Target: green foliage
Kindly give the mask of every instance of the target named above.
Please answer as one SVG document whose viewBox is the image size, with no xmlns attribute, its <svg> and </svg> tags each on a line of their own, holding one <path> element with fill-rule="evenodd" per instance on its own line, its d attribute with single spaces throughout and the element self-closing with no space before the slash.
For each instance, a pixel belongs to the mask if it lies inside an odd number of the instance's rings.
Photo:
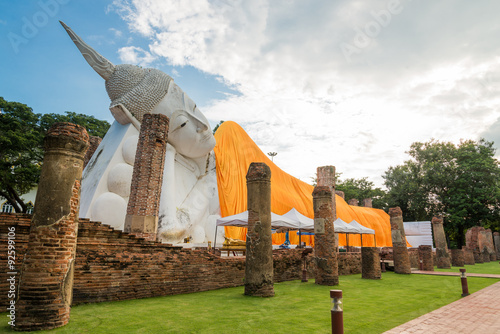
<svg viewBox="0 0 500 334">
<path fill-rule="evenodd" d="M 366 198 L 372 198 L 372 205 L 374 208 L 387 209 L 387 204 L 385 198 L 386 192 L 380 188 L 375 188 L 373 182 L 369 181 L 367 177 L 364 177 L 359 179 L 350 178 L 343 180 L 338 180 L 336 186 L 336 190 L 343 191 L 345 195 L 345 200 L 348 201 L 354 198 L 360 200 L 360 201 Z"/>
<path fill-rule="evenodd" d="M 214 135 L 221 124 L 225 122 L 222 120 L 214 127 L 213 132 Z"/>
<path fill-rule="evenodd" d="M 14 208 L 15 212 L 25 212 L 29 209 L 20 196 L 36 186 L 39 180 L 43 154 L 43 139 L 48 129 L 56 122 L 69 122 L 84 126 L 91 135 L 103 137 L 110 126 L 108 122 L 98 120 L 91 116 L 67 112 L 66 115 L 50 114 L 43 115 L 34 113 L 32 109 L 26 105 L 18 102 L 8 102 L 0 96 L 0 107 L 2 111 L 0 115 L 0 196 L 4 197 Z"/>
<path fill-rule="evenodd" d="M 460 299 L 460 277 L 417 275 L 399 275 L 392 272 L 385 272 L 380 280 L 371 280 L 361 279 L 361 274 L 339 277 L 340 285 L 336 287 L 315 285 L 313 279 L 306 283 L 295 281 L 274 284 L 275 296 L 271 298 L 249 297 L 243 295 L 243 287 L 238 287 L 180 295 L 112 302 L 105 302 L 72 306 L 71 311 L 71 319 L 68 325 L 49 331 L 55 333 L 240 333 L 331 333 L 331 314 L 330 289 L 334 288 L 343 290 L 344 323 L 345 333 L 358 334 L 381 333 L 438 308 Z M 497 282 L 497 279 L 468 277 L 470 294 Z M 0 325 L 0 331 L 15 333 L 4 320 Z M 5 318 L 5 312 L 0 315 Z"/>
<path fill-rule="evenodd" d="M 388 189 L 388 201 L 390 206 L 401 206 L 404 220 L 429 220 L 436 215 L 442 215 L 445 219 L 445 231 L 450 240 L 459 247 L 463 246 L 465 229 L 478 225 L 489 226 L 494 230 L 500 230 L 499 218 L 500 206 L 500 189 L 499 185 L 500 169 L 498 162 L 494 157 L 495 151 L 492 143 L 482 139 L 476 142 L 472 140 L 462 141 L 458 146 L 448 142 L 441 142 L 434 140 L 424 143 L 417 142 L 412 144 L 408 153 L 411 158 L 402 165 L 389 168 L 384 174 L 385 184 Z"/>
</svg>

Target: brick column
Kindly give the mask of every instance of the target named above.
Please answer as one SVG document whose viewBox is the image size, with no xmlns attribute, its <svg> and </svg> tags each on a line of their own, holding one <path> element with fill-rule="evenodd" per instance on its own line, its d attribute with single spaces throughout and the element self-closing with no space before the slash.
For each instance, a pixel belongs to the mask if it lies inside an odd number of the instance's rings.
<svg viewBox="0 0 500 334">
<path fill-rule="evenodd" d="M 500 233 L 498 232 L 494 232 L 493 235 L 495 250 L 497 258 L 498 259 L 500 259 Z"/>
<path fill-rule="evenodd" d="M 136 153 L 131 185 L 131 189 L 125 222 L 124 231 L 146 239 L 151 241 L 155 241 L 158 227 L 158 215 L 160 200 L 169 124 L 169 118 L 161 114 L 145 114 L 142 121 Z"/>
<path fill-rule="evenodd" d="M 247 185 L 248 231 L 246 242 L 246 257 L 245 280 L 245 295 L 254 296 L 269 297 L 274 296 L 273 273 L 272 238 L 271 225 L 271 170 L 266 164 L 253 162 L 250 166 L 246 175 Z"/>
<path fill-rule="evenodd" d="M 436 249 L 436 262 L 437 268 L 451 268 L 451 261 L 447 246 L 446 238 L 443 225 L 443 219 L 440 217 L 432 217 L 432 225 L 434 241 Z"/>
<path fill-rule="evenodd" d="M 362 205 L 363 207 L 372 208 L 372 198 L 366 198 L 362 200 Z"/>
<path fill-rule="evenodd" d="M 85 168 L 92 157 L 94 153 L 100 144 L 102 140 L 103 139 L 97 136 L 90 136 L 89 141 L 89 147 L 85 155 L 84 159 L 84 163 L 83 168 Z"/>
<path fill-rule="evenodd" d="M 473 227 L 468 229 L 466 233 L 466 243 L 467 249 L 471 250 L 473 252 L 474 258 L 474 262 L 477 263 L 483 263 L 482 248 L 482 244 L 480 241 L 481 231 L 484 231 L 484 228 L 479 226 L 475 226 Z"/>
<path fill-rule="evenodd" d="M 467 265 L 473 265 L 475 264 L 474 255 L 473 251 L 469 249 L 465 246 L 463 246 L 462 249 L 464 253 L 464 264 Z"/>
<path fill-rule="evenodd" d="M 381 269 L 379 252 L 378 248 L 374 247 L 361 247 L 362 265 L 362 278 L 367 279 L 381 279 Z"/>
<path fill-rule="evenodd" d="M 491 229 L 487 229 L 485 230 L 486 236 L 486 246 L 489 256 L 489 260 L 492 261 L 496 261 L 497 259 L 494 243 L 492 231 Z"/>
<path fill-rule="evenodd" d="M 422 270 L 427 271 L 434 271 L 433 258 L 432 246 L 430 245 L 420 245 L 418 248 L 419 257 L 419 261 L 422 261 Z"/>
<path fill-rule="evenodd" d="M 333 223 L 335 219 L 335 212 L 332 205 L 332 192 L 328 186 L 315 186 L 313 193 L 314 221 L 315 238 L 314 259 L 316 266 L 315 284 L 332 286 L 339 284 L 338 273 L 338 265 L 334 229 Z"/>
<path fill-rule="evenodd" d="M 465 264 L 465 255 L 463 250 L 461 249 L 451 249 L 451 265 L 457 267 L 463 267 Z"/>
<path fill-rule="evenodd" d="M 322 166 L 317 168 L 317 186 L 327 186 L 332 194 L 332 202 L 333 220 L 337 219 L 336 210 L 336 197 L 333 195 L 336 194 L 335 186 L 336 182 L 335 171 L 335 167 L 330 165 L 326 166 Z"/>
<path fill-rule="evenodd" d="M 44 146 L 45 152 L 36 199 L 36 204 L 32 220 L 28 245 L 22 267 L 22 272 L 19 282 L 19 296 L 16 306 L 17 312 L 14 330 L 26 331 L 50 329 L 65 325 L 69 321 L 72 298 L 74 265 L 78 226 L 78 217 L 80 194 L 80 182 L 83 169 L 83 161 L 89 138 L 85 128 L 69 123 L 55 123 L 45 137 Z"/>
<path fill-rule="evenodd" d="M 358 206 L 359 204 L 359 200 L 354 198 L 353 198 L 349 200 L 348 203 L 349 205 L 354 206 Z"/>
<path fill-rule="evenodd" d="M 393 249 L 394 271 L 399 274 L 411 274 L 411 268 L 409 256 L 406 244 L 406 240 L 401 208 L 397 207 L 388 209 L 389 210 Z"/>
</svg>

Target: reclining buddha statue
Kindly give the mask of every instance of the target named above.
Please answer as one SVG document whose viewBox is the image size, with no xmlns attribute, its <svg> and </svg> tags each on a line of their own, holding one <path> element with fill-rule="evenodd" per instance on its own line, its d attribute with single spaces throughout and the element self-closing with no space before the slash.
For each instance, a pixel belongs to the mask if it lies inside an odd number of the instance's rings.
<svg viewBox="0 0 500 334">
<path fill-rule="evenodd" d="M 215 145 L 215 140 L 207 120 L 194 103 L 174 82 L 170 76 L 157 69 L 145 68 L 126 64 L 114 65 L 88 45 L 67 26 L 61 22 L 73 41 L 89 64 L 105 81 L 105 87 L 111 101 L 110 109 L 115 121 L 85 169 L 82 179 L 82 190 L 80 216 L 108 224 L 122 230 L 125 219 L 139 131 L 143 116 L 148 113 L 165 115 L 169 117 L 169 126 L 158 221 L 158 240 L 170 243 L 179 243 L 187 237 L 197 244 L 214 238 L 215 221 L 219 213 L 219 208 L 213 149 Z"/>
</svg>

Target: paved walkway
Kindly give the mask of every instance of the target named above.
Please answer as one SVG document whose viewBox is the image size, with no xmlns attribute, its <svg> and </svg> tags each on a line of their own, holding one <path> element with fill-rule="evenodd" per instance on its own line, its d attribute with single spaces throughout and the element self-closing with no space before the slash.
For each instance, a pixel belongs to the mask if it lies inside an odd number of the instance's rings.
<svg viewBox="0 0 500 334">
<path fill-rule="evenodd" d="M 492 285 L 454 302 L 385 332 L 387 334 L 442 334 L 446 333 L 489 334 L 500 333 L 500 281 Z M 458 274 L 456 273 L 432 272 L 419 272 L 425 274 L 433 273 L 436 274 Z M 500 275 L 487 275 L 488 277 L 493 276 L 500 278 Z M 475 274 L 481 277 L 485 277 L 484 274 Z M 474 274 L 466 274 L 470 277 Z"/>
</svg>

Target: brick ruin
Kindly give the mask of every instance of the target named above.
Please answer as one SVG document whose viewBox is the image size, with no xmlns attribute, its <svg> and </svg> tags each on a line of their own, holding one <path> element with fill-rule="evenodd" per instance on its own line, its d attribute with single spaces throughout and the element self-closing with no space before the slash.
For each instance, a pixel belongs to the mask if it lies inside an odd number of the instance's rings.
<svg viewBox="0 0 500 334">
<path fill-rule="evenodd" d="M 411 274 L 411 268 L 410 259 L 406 243 L 406 239 L 401 209 L 398 207 L 389 209 L 393 249 L 394 269 L 395 273 L 402 274 Z"/>
<path fill-rule="evenodd" d="M 141 125 L 132 176 L 130 197 L 128 202 L 124 230 L 133 234 L 151 241 L 155 241 L 158 227 L 158 216 L 160 201 L 164 165 L 166 150 L 169 125 L 169 120 L 167 116 L 160 114 L 145 114 Z"/>
<path fill-rule="evenodd" d="M 467 230 L 465 237 L 466 239 L 466 247 L 473 252 L 474 256 L 475 263 L 481 263 L 493 261 L 497 260 L 495 247 L 493 241 L 493 235 L 490 229 L 487 230 L 480 226 L 476 226 Z"/>
<path fill-rule="evenodd" d="M 73 305 L 88 303 L 134 299 L 197 292 L 244 285 L 245 269 L 245 257 L 223 257 L 206 248 L 188 249 L 146 240 L 127 233 L 115 230 L 110 226 L 84 219 L 79 219 L 73 285 Z M 8 228 L 14 228 L 16 235 L 16 263 L 22 263 L 27 249 L 31 219 L 31 215 L 0 213 L 0 266 L 7 267 L 7 246 Z M 301 279 L 302 271 L 302 249 L 290 249 L 288 250 L 273 250 L 274 283 Z M 361 253 L 338 253 L 339 275 L 361 274 Z M 9 289 L 8 274 L 3 270 L 0 274 L 0 305 L 6 307 L 9 302 L 7 298 Z M 310 256 L 307 256 L 308 276 L 314 277 L 315 269 Z"/>
<path fill-rule="evenodd" d="M 264 163 L 251 163 L 246 176 L 247 182 L 248 229 L 246 243 L 245 295 L 254 296 L 269 297 L 274 296 L 273 271 L 272 242 L 271 217 L 271 169 Z"/>
<path fill-rule="evenodd" d="M 432 217 L 432 226 L 434 241 L 436 249 L 436 264 L 437 268 L 451 268 L 451 263 L 450 254 L 448 253 L 448 249 L 446 240 L 446 236 L 444 230 L 442 217 Z"/>
<path fill-rule="evenodd" d="M 23 283 L 18 286 L 17 313 L 14 330 L 27 331 L 56 328 L 67 324 L 69 320 L 73 288 L 73 276 L 75 264 L 81 179 L 85 153 L 88 147 L 89 138 L 85 128 L 69 123 L 56 123 L 49 130 L 44 140 L 44 157 L 36 200 L 36 205 L 32 219 L 26 255 L 23 261 L 19 281 Z"/>
</svg>

